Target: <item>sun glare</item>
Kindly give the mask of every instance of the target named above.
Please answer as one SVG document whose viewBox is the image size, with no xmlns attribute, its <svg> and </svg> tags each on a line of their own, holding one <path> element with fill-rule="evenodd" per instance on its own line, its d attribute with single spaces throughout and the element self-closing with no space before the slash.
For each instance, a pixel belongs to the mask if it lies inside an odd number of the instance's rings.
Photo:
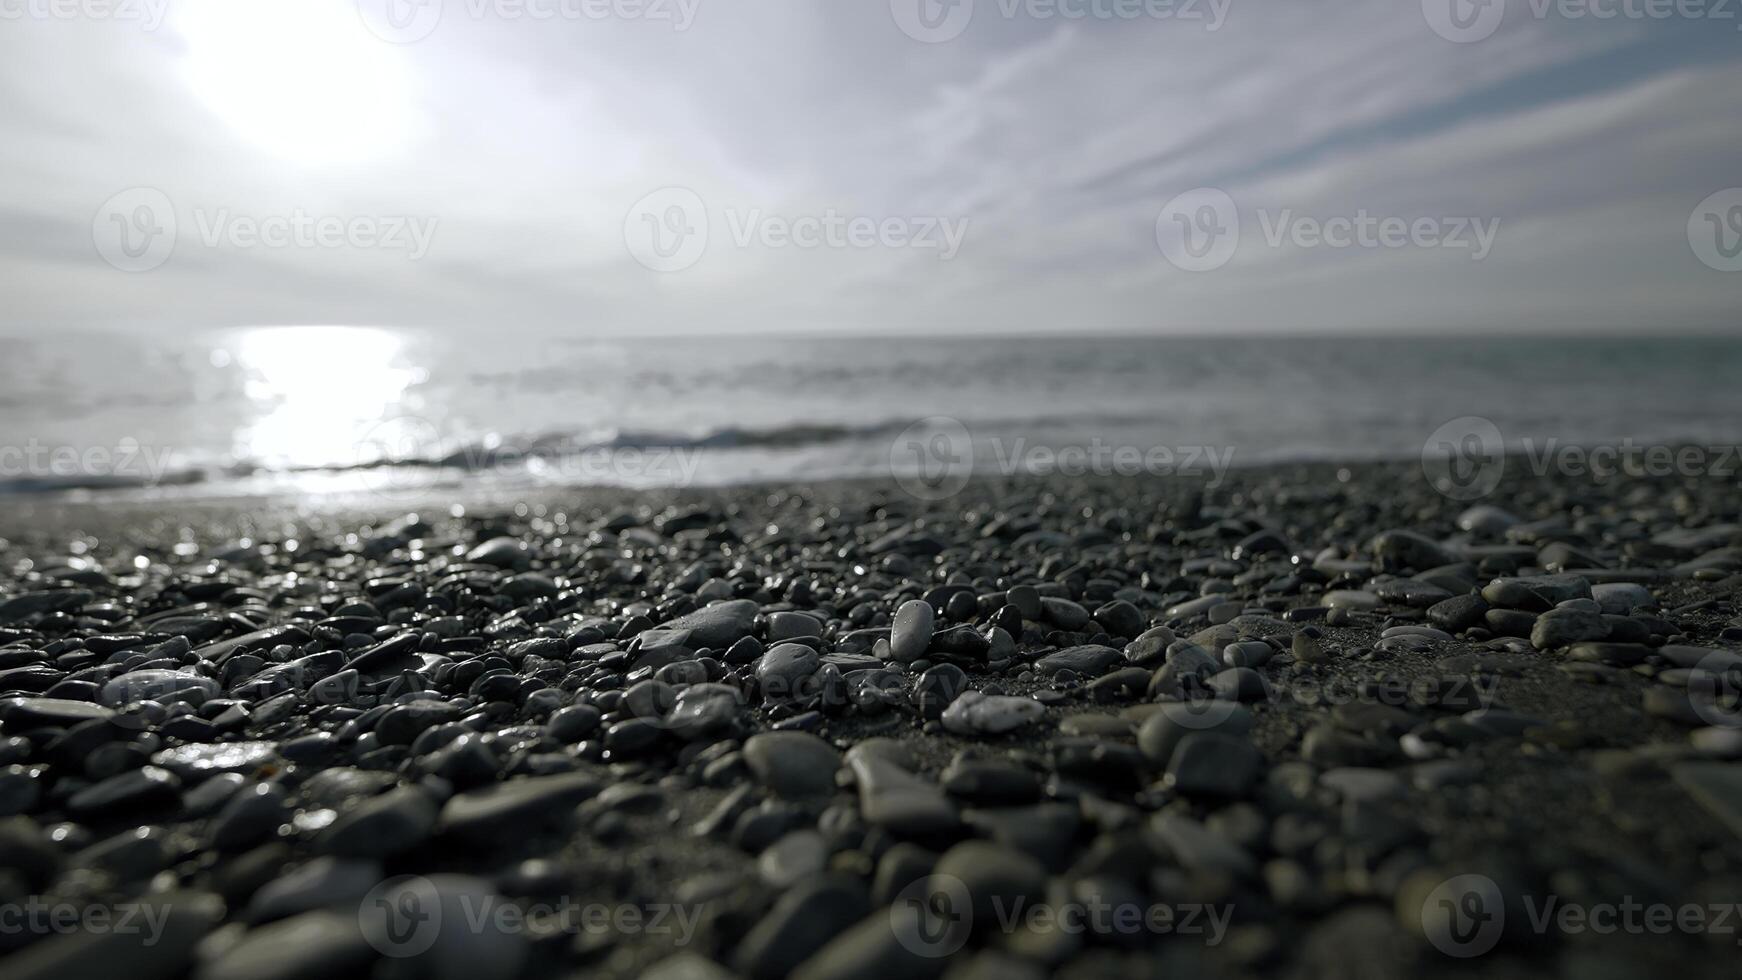
<svg viewBox="0 0 1742 980">
<path fill-rule="evenodd" d="M 198 97 L 240 136 L 273 154 L 304 164 L 371 158 L 392 150 L 405 140 L 409 82 L 399 51 L 368 32 L 352 3 L 335 0 L 191 0 L 174 15 L 187 44 L 186 77 Z"/>
<path fill-rule="evenodd" d="M 404 339 L 390 331 L 370 328 L 311 326 L 253 328 L 240 331 L 222 348 L 244 372 L 245 392 L 258 411 L 252 423 L 236 434 L 237 452 L 240 457 L 301 466 L 344 465 L 358 461 L 359 447 L 385 416 L 399 409 L 407 389 L 422 379 L 420 371 L 404 362 Z"/>
</svg>

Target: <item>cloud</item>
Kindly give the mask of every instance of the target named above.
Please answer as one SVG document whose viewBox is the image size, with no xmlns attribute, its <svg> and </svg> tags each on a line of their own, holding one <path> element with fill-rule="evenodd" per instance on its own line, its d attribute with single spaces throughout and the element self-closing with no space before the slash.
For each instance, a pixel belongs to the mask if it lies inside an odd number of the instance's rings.
<svg viewBox="0 0 1742 980">
<path fill-rule="evenodd" d="M 236 36 L 198 30 L 204 0 L 182 0 L 156 32 L 112 21 L 0 20 L 0 277 L 8 298 L 0 329 L 60 324 L 158 330 L 268 323 L 368 323 L 465 330 L 505 324 L 562 333 L 781 330 L 987 331 L 1320 329 L 1713 328 L 1733 323 L 1742 279 L 1700 266 L 1684 239 L 1690 209 L 1712 191 L 1742 182 L 1736 92 L 1742 61 L 1694 24 L 1539 20 L 1518 9 L 1492 39 L 1459 45 L 1434 35 L 1415 3 L 1357 0 L 1334 3 L 1233 2 L 1219 30 L 1177 19 L 1067 20 L 982 0 L 965 32 L 947 44 L 921 44 L 900 32 L 885 5 L 702 0 L 687 32 L 644 18 L 527 20 L 448 0 L 440 27 L 415 44 L 346 36 L 344 70 L 303 30 L 305 50 L 268 79 L 249 76 L 246 46 L 208 57 Z M 1306 249 L 1265 245 L 1256 215 L 1285 209 L 1318 220 L 1353 214 L 1499 220 L 1493 254 L 1478 263 L 1442 249 Z M 220 210 L 258 222 L 292 214 L 437 219 L 428 257 L 354 246 L 269 249 L 203 242 L 194 228 Z M 740 247 L 726 229 L 752 214 L 786 223 L 826 215 L 968 223 L 959 256 L 912 248 Z M 1252 214 L 1233 262 L 1211 273 L 1183 273 L 1155 245 L 1156 216 L 1171 196 L 1197 186 L 1221 187 Z M 91 243 L 93 217 L 111 196 L 130 187 L 158 187 L 175 203 L 179 235 L 173 257 L 148 273 L 111 269 Z M 708 204 L 711 232 L 703 259 L 681 272 L 650 272 L 625 247 L 625 219 L 638 199 L 663 186 L 691 187 Z M 212 93 L 226 73 L 262 94 L 258 117 Z M 347 100 L 339 71 L 396 80 L 394 88 Z M 392 139 L 351 139 L 369 118 L 351 102 L 393 115 Z M 305 161 L 273 140 L 291 131 L 318 145 Z M 300 16 L 286 0 L 249 0 L 268 16 Z M 347 30 L 367 31 L 350 2 L 333 3 Z"/>
</svg>

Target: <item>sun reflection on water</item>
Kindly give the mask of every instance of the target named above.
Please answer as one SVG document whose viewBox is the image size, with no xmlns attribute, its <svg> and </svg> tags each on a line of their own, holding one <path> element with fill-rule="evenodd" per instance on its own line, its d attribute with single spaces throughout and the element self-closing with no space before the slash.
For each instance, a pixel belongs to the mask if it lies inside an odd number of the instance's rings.
<svg viewBox="0 0 1742 980">
<path fill-rule="evenodd" d="M 299 467 L 347 465 L 358 461 L 359 447 L 371 429 L 389 415 L 414 408 L 407 390 L 425 380 L 426 372 L 407 363 L 404 336 L 379 328 L 312 326 L 251 328 L 233 333 L 213 354 L 214 366 L 227 359 L 241 370 L 245 393 L 257 414 L 236 431 L 236 458 L 274 465 Z"/>
</svg>

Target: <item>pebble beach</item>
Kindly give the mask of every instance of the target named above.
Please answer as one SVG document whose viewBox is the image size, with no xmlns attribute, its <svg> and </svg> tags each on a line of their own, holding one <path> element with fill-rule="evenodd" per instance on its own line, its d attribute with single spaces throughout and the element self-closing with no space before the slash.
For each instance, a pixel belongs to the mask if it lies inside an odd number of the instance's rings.
<svg viewBox="0 0 1742 980">
<path fill-rule="evenodd" d="M 660 978 L 1174 976 L 1287 977 L 1732 975 L 1742 889 L 1742 522 L 1733 480 L 1513 476 L 1475 503 L 1436 493 L 1417 464 L 1236 468 L 1214 490 L 1193 479 L 978 479 L 947 500 L 922 502 L 886 481 L 645 491 L 591 489 L 389 508 L 296 502 L 21 502 L 0 523 L 0 890 L 18 922 L 0 923 L 0 971 L 14 980 L 91 975 L 203 978 L 642 976 Z"/>
</svg>

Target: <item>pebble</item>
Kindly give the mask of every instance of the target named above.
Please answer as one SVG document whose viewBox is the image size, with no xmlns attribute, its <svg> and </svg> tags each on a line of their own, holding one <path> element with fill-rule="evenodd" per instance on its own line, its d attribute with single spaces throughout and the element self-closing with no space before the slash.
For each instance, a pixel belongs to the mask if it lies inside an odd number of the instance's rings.
<svg viewBox="0 0 1742 980">
<path fill-rule="evenodd" d="M 1080 676 L 1098 677 L 1123 660 L 1122 652 L 1110 647 L 1090 645 L 1067 648 L 1038 658 L 1033 665 L 1045 676 L 1053 674 L 1061 670 L 1068 670 Z"/>
<path fill-rule="evenodd" d="M 195 974 L 196 980 L 316 980 L 335 975 L 343 975 L 365 968 L 377 955 L 359 927 L 356 915 L 337 911 L 315 910 L 249 929 L 237 942 L 201 964 Z"/>
<path fill-rule="evenodd" d="M 1568 608 L 1556 608 L 1538 616 L 1530 632 L 1531 643 L 1538 650 L 1553 649 L 1584 641 L 1601 640 L 1609 636 L 1611 631 L 1610 625 L 1600 613 L 1586 609 Z"/>
<path fill-rule="evenodd" d="M 1422 914 L 1406 908 L 1430 859 L 1497 852 L 1568 895 L 1600 867 L 1551 844 L 1562 837 L 1602 850 L 1613 822 L 1664 895 L 1724 893 L 1715 847 L 1737 831 L 1741 743 L 1715 675 L 1740 668 L 1742 537 L 1722 521 L 1735 503 L 1705 483 L 1525 479 L 1501 508 L 1461 506 L 1426 487 L 1417 467 L 1376 465 L 1336 482 L 1309 466 L 1231 472 L 1229 488 L 1194 496 L 1114 480 L 971 486 L 941 507 L 873 489 L 830 486 L 545 495 L 518 507 L 436 508 L 362 524 L 328 513 L 251 522 L 247 535 L 212 542 L 192 517 L 168 539 L 90 531 L 9 531 L 0 595 L 0 890 L 80 901 L 184 887 L 225 899 L 181 939 L 145 950 L 99 936 L 50 937 L 6 958 L 8 977 L 144 971 L 149 976 L 521 977 L 557 971 L 684 977 L 1114 975 L 1132 971 L 1404 974 L 1420 965 Z M 440 951 L 393 958 L 368 941 L 378 897 L 433 910 L 579 893 L 628 907 L 693 902 L 699 929 L 678 956 L 657 936 L 442 933 Z M 926 956 L 919 896 L 951 895 L 970 913 L 1018 896 L 1137 908 L 1186 900 L 1239 910 L 1218 948 L 1108 928 L 989 930 L 975 913 L 957 956 Z M 1601 819 L 1557 807 L 1595 779 Z M 1591 949 L 1623 975 L 1645 965 L 1600 943 Z M 1675 945 L 1656 947 L 1654 968 L 1682 968 Z M 1632 834 L 1657 811 L 1686 818 Z"/>
<path fill-rule="evenodd" d="M 152 766 L 144 766 L 100 781 L 72 795 L 67 801 L 67 811 L 78 817 L 108 817 L 123 813 L 143 815 L 157 809 L 166 809 L 179 803 L 180 779 L 167 770 Z"/>
<path fill-rule="evenodd" d="M 1037 721 L 1046 714 L 1044 706 L 1031 698 L 990 695 L 970 690 L 957 698 L 943 712 L 941 719 L 945 729 L 957 734 L 975 736 L 1007 734 Z"/>
<path fill-rule="evenodd" d="M 895 616 L 890 639 L 890 658 L 901 663 L 911 663 L 923 657 L 931 642 L 935 625 L 935 614 L 931 605 L 923 600 L 914 599 L 902 604 Z"/>
<path fill-rule="evenodd" d="M 758 782 L 782 798 L 796 800 L 830 796 L 835 792 L 835 778 L 842 761 L 840 752 L 817 736 L 801 732 L 774 732 L 754 735 L 744 745 L 744 759 Z"/>
<path fill-rule="evenodd" d="M 1243 736 L 1252 729 L 1253 715 L 1244 705 L 1224 701 L 1192 703 L 1164 703 L 1139 727 L 1137 741 L 1143 754 L 1153 766 L 1164 769 L 1171 763 L 1174 752 L 1185 737 L 1199 732 L 1216 732 L 1228 735 Z"/>
<path fill-rule="evenodd" d="M 133 671 L 115 678 L 102 685 L 101 702 L 109 707 L 117 707 L 136 701 L 155 701 L 165 704 L 183 702 L 198 706 L 221 693 L 217 680 L 186 671 L 150 669 Z"/>
<path fill-rule="evenodd" d="M 425 790 L 414 786 L 405 786 L 363 801 L 344 812 L 322 832 L 316 843 L 322 853 L 345 857 L 376 858 L 394 855 L 418 846 L 429 838 L 435 827 L 439 811 L 436 803 Z"/>
<path fill-rule="evenodd" d="M 1185 734 L 1174 747 L 1167 766 L 1165 781 L 1168 788 L 1188 796 L 1235 797 L 1244 795 L 1258 779 L 1264 766 L 1263 754 L 1246 737 L 1219 732 L 1197 731 Z"/>
<path fill-rule="evenodd" d="M 810 646 L 794 643 L 784 643 L 771 648 L 763 655 L 756 668 L 756 676 L 762 687 L 765 700 L 772 702 L 790 700 L 805 694 L 801 683 L 818 671 L 822 659 Z"/>
<path fill-rule="evenodd" d="M 737 972 L 755 980 L 778 980 L 785 977 L 837 935 L 868 915 L 871 911 L 865 886 L 854 876 L 833 873 L 815 875 L 799 881 L 775 902 L 773 906 L 745 935 L 734 951 L 732 965 Z"/>
</svg>

